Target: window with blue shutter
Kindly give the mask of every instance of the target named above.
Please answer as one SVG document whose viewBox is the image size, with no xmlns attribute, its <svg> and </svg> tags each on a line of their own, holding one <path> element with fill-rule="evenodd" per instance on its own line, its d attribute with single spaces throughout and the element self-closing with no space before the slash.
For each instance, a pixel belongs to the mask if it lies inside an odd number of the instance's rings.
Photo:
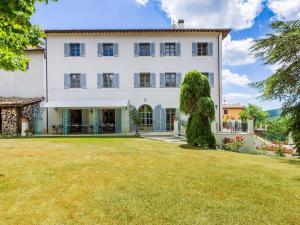
<svg viewBox="0 0 300 225">
<path fill-rule="evenodd" d="M 154 107 L 153 116 L 153 130 L 154 132 L 158 132 L 161 131 L 162 127 L 161 126 L 161 105 L 159 105 L 161 104 L 157 105 Z"/>
<path fill-rule="evenodd" d="M 150 86 L 153 88 L 157 87 L 156 86 L 156 78 L 155 73 L 151 73 L 151 79 L 150 77 L 151 82 Z"/>
<path fill-rule="evenodd" d="M 214 73 L 202 72 L 201 72 L 203 75 L 207 76 L 209 83 L 211 88 L 214 88 Z"/>
<path fill-rule="evenodd" d="M 140 79 L 140 74 L 139 73 L 135 73 L 134 76 L 134 88 L 136 88 L 140 87 L 140 80 L 139 77 Z"/>
<path fill-rule="evenodd" d="M 64 56 L 67 57 L 77 57 L 81 56 L 84 57 L 85 55 L 85 44 L 83 43 L 65 43 L 64 46 Z"/>
<path fill-rule="evenodd" d="M 70 88 L 70 74 L 64 74 L 64 88 L 66 89 Z"/>
<path fill-rule="evenodd" d="M 86 74 L 81 74 L 80 79 L 80 87 L 84 89 L 86 89 Z"/>
<path fill-rule="evenodd" d="M 180 73 L 176 73 L 176 87 L 180 87 L 182 78 L 182 74 Z"/>
<path fill-rule="evenodd" d="M 165 73 L 160 73 L 160 87 L 163 88 L 165 87 Z"/>
<path fill-rule="evenodd" d="M 212 56 L 213 54 L 213 43 L 209 42 L 199 42 L 197 43 L 193 43 L 193 56 Z"/>
<path fill-rule="evenodd" d="M 116 73 L 114 75 L 114 86 L 115 88 L 119 88 L 119 75 L 120 74 Z"/>
</svg>

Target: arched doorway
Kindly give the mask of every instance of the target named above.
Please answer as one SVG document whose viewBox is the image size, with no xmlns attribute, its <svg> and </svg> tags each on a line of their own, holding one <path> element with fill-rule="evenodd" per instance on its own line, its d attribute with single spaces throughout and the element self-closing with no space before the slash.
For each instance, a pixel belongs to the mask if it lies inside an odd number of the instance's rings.
<svg viewBox="0 0 300 225">
<path fill-rule="evenodd" d="M 140 129 L 143 131 L 152 131 L 153 123 L 153 111 L 151 107 L 152 106 L 147 105 L 143 105 L 139 108 L 139 112 L 141 117 L 141 125 Z"/>
</svg>

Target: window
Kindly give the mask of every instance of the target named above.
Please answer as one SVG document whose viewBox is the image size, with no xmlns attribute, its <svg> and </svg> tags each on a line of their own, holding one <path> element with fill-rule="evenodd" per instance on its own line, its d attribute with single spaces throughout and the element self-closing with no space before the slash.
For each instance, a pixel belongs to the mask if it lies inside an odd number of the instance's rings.
<svg viewBox="0 0 300 225">
<path fill-rule="evenodd" d="M 114 79 L 114 74 L 112 73 L 106 73 L 104 74 L 103 75 L 103 87 L 106 88 L 111 88 L 113 87 Z"/>
<path fill-rule="evenodd" d="M 228 110 L 226 109 L 224 109 L 224 115 L 227 115 L 228 114 Z"/>
<path fill-rule="evenodd" d="M 166 73 L 165 76 L 165 87 L 176 87 L 176 73 Z"/>
<path fill-rule="evenodd" d="M 107 43 L 103 44 L 103 56 L 114 56 L 114 47 L 113 43 Z"/>
<path fill-rule="evenodd" d="M 166 109 L 166 130 L 169 131 L 173 131 L 174 129 L 174 121 L 176 114 L 176 110 L 173 108 L 170 108 Z"/>
<path fill-rule="evenodd" d="M 69 46 L 69 55 L 72 56 L 79 56 L 81 55 L 80 50 L 80 43 L 70 43 Z"/>
<path fill-rule="evenodd" d="M 176 56 L 176 44 L 174 43 L 165 43 L 165 56 Z"/>
<path fill-rule="evenodd" d="M 150 87 L 151 85 L 150 77 L 150 73 L 141 73 L 139 74 L 140 78 L 140 87 Z"/>
<path fill-rule="evenodd" d="M 151 130 L 152 128 L 153 121 L 152 117 L 153 115 L 152 108 L 148 105 L 143 105 L 139 108 L 139 112 L 141 117 L 141 127 L 140 125 L 141 130 Z"/>
<path fill-rule="evenodd" d="M 151 48 L 150 43 L 140 43 L 139 46 L 139 56 L 150 56 L 151 54 Z"/>
<path fill-rule="evenodd" d="M 197 55 L 200 56 L 207 56 L 208 54 L 208 43 L 197 43 Z"/>
<path fill-rule="evenodd" d="M 78 74 L 70 74 L 70 87 L 73 88 L 81 88 L 80 77 L 82 75 Z"/>
</svg>

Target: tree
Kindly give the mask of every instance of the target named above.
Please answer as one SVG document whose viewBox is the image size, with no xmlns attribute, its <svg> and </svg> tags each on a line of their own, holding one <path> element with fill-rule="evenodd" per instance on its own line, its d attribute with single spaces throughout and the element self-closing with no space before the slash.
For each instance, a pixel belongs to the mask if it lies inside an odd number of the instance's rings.
<svg viewBox="0 0 300 225">
<path fill-rule="evenodd" d="M 266 137 L 271 140 L 285 141 L 287 139 L 289 132 L 288 133 L 289 127 L 289 122 L 290 118 L 286 116 L 282 116 L 278 118 L 273 120 L 268 121 L 268 124 L 266 133 Z"/>
<path fill-rule="evenodd" d="M 130 117 L 132 121 L 136 131 L 136 135 L 138 134 L 140 125 L 141 125 L 141 121 L 142 121 L 139 111 L 132 105 L 130 105 L 130 112 L 129 110 Z"/>
<path fill-rule="evenodd" d="M 43 44 L 42 38 L 44 37 L 44 34 L 40 27 L 36 25 L 31 25 L 30 18 L 35 11 L 35 3 L 40 2 L 44 2 L 48 3 L 49 0 L 1 0 L 0 3 L 0 69 L 9 71 L 22 70 L 26 70 L 27 64 L 29 60 L 24 53 L 25 49 L 30 46 L 35 46 Z"/>
<path fill-rule="evenodd" d="M 246 120 L 249 118 L 247 117 L 252 117 L 254 121 L 254 125 L 255 127 L 259 124 L 264 124 L 266 123 L 269 116 L 269 114 L 268 113 L 263 111 L 262 108 L 254 104 L 248 104 L 245 109 L 244 111 L 240 112 L 240 116 L 242 120 Z"/>
<path fill-rule="evenodd" d="M 180 111 L 185 114 L 188 115 L 188 119 L 186 131 L 187 141 L 189 145 L 203 147 L 216 148 L 216 143 L 215 138 L 211 130 L 211 122 L 215 117 L 215 110 L 214 103 L 210 96 L 210 90 L 211 90 L 208 79 L 205 75 L 202 74 L 197 71 L 192 71 L 187 73 L 181 86 L 180 99 Z"/>
<path fill-rule="evenodd" d="M 283 115 L 289 115 L 291 119 L 289 129 L 291 132 L 299 154 L 300 152 L 300 20 L 286 22 L 278 21 L 272 23 L 272 27 L 274 31 L 274 34 L 269 34 L 264 38 L 256 41 L 251 49 L 251 53 L 255 55 L 256 58 L 261 59 L 265 62 L 265 64 L 275 65 L 279 67 L 273 74 L 266 79 L 252 84 L 252 86 L 258 89 L 262 93 L 261 98 L 265 100 L 280 100 L 283 104 Z"/>
</svg>

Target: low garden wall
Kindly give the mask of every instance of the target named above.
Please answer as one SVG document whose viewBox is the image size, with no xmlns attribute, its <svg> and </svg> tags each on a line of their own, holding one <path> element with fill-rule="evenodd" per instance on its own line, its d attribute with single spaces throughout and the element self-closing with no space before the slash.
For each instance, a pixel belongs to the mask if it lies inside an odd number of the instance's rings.
<svg viewBox="0 0 300 225">
<path fill-rule="evenodd" d="M 215 136 L 217 145 L 223 145 L 223 140 L 226 138 L 231 139 L 235 139 L 236 136 L 240 136 L 244 139 L 245 143 L 243 147 L 240 149 L 243 151 L 254 150 L 255 148 L 255 141 L 254 134 L 248 133 L 215 133 Z"/>
</svg>

